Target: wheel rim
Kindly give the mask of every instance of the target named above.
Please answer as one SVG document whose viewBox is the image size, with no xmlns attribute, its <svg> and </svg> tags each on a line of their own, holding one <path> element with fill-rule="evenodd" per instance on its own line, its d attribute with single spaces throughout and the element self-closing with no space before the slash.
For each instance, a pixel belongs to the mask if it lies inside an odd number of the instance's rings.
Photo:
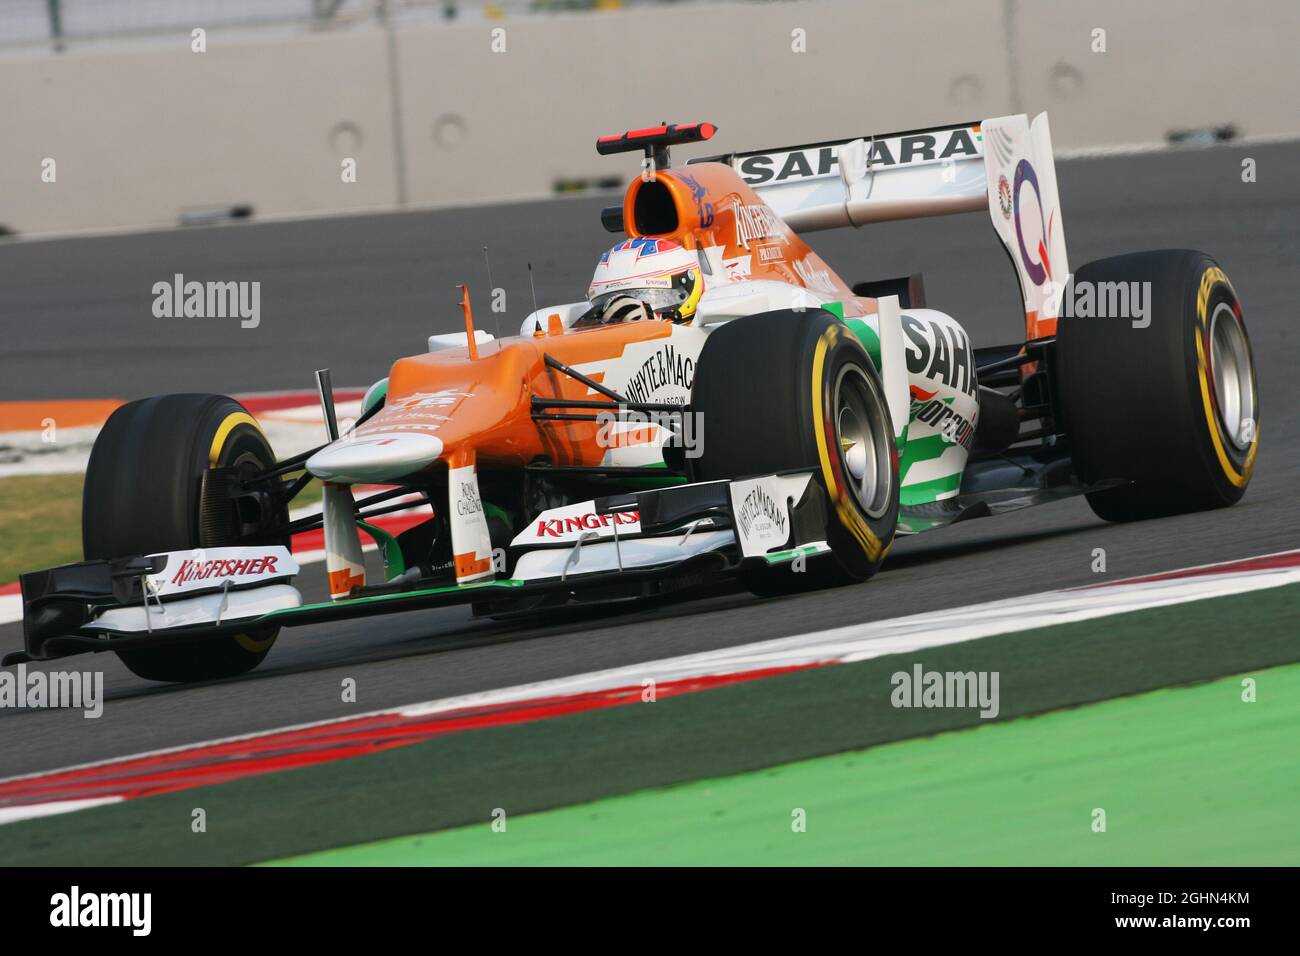
<svg viewBox="0 0 1300 956">
<path fill-rule="evenodd" d="M 1213 313 L 1210 326 L 1210 367 L 1213 378 L 1218 415 L 1224 432 L 1235 447 L 1244 451 L 1254 440 L 1256 407 L 1254 371 L 1245 330 L 1230 304 L 1222 301 Z"/>
<path fill-rule="evenodd" d="M 860 508 L 870 517 L 877 518 L 884 514 L 890 499 L 891 459 L 889 442 L 893 436 L 886 407 L 875 383 L 857 365 L 847 365 L 840 372 L 835 382 L 834 397 L 836 440 L 847 481 Z"/>
</svg>

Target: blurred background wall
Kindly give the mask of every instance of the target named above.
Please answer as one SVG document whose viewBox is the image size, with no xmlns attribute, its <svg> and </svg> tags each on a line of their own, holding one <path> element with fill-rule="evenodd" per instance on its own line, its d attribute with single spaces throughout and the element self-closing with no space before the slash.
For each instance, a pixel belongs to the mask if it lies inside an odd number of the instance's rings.
<svg viewBox="0 0 1300 956">
<path fill-rule="evenodd" d="M 1057 150 L 1237 136 L 1280 137 L 1300 135 L 1299 4 L 1291 0 L 1089 0 L 767 0 L 760 2 L 553 0 L 490 3 L 429 0 L 7 0 L 0 6 L 0 226 L 22 235 L 163 224 L 210 210 L 278 216 L 528 197 L 616 184 L 636 169 L 636 157 L 599 158 L 592 145 L 598 135 L 659 122 L 712 121 L 721 129 L 708 151 L 782 145 L 1047 109 Z M 345 181 L 345 160 L 355 160 L 355 181 Z"/>
</svg>

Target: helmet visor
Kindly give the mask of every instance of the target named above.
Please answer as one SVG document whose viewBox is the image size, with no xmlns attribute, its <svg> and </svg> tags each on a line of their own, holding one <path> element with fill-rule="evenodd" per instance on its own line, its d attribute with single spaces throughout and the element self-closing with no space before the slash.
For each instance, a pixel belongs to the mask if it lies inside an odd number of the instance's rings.
<svg viewBox="0 0 1300 956">
<path fill-rule="evenodd" d="M 591 299 L 591 304 L 594 309 L 601 310 L 614 299 L 620 297 L 629 297 L 646 303 L 655 313 L 679 307 L 688 297 L 687 291 L 681 287 L 667 288 L 646 288 L 628 288 L 600 294 Z"/>
</svg>

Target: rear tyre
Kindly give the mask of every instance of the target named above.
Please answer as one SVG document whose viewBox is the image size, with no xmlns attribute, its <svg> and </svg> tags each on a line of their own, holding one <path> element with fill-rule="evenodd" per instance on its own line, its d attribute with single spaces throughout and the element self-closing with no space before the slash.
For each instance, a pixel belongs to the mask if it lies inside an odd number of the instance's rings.
<svg viewBox="0 0 1300 956">
<path fill-rule="evenodd" d="M 771 595 L 864 581 L 876 571 L 892 543 L 898 517 L 899 483 L 892 428 L 880 377 L 863 347 L 842 322 L 823 309 L 776 311 L 733 320 L 710 333 L 701 352 L 690 405 L 704 427 L 700 458 L 689 460 L 694 480 L 735 479 L 792 470 L 812 470 L 827 493 L 826 538 L 831 553 L 808 559 L 802 569 L 793 564 L 745 568 L 745 584 L 757 594 Z"/>
<path fill-rule="evenodd" d="M 1135 319 L 1064 317 L 1058 320 L 1056 369 L 1058 397 L 1077 475 L 1085 484 L 1120 478 L 1132 483 L 1087 495 L 1095 514 L 1109 521 L 1131 521 L 1228 506 L 1240 500 L 1251 478 L 1258 446 L 1259 399 L 1253 359 L 1238 299 L 1224 271 L 1205 253 L 1183 250 L 1162 250 L 1117 256 L 1086 264 L 1074 276 L 1076 288 L 1087 282 L 1100 297 L 1103 283 L 1122 283 L 1129 289 L 1146 288 L 1147 315 Z"/>
<path fill-rule="evenodd" d="M 237 402 L 221 395 L 177 394 L 145 399 L 122 406 L 112 414 L 94 443 L 87 470 L 83 500 L 83 545 L 87 560 L 239 544 L 238 530 L 200 522 L 203 473 L 211 467 L 233 467 L 252 474 L 270 467 L 276 459 L 254 418 Z M 278 634 L 278 627 L 253 633 L 216 637 L 164 646 L 117 650 L 118 657 L 136 675 L 151 681 L 187 682 L 236 676 L 252 669 L 264 659 Z"/>
</svg>

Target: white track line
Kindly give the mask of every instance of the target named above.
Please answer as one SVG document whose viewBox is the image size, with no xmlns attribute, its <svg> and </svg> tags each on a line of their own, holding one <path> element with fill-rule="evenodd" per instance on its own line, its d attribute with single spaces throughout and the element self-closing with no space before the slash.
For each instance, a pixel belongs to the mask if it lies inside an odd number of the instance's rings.
<svg viewBox="0 0 1300 956">
<path fill-rule="evenodd" d="M 1212 575 L 1156 582 L 1108 582 L 1107 588 L 1062 590 L 827 630 L 555 679 L 225 737 L 0 779 L 0 783 L 51 775 L 215 745 L 380 716 L 420 717 L 472 707 L 636 686 L 648 678 L 660 682 L 811 663 L 851 662 L 964 642 L 985 637 L 1300 583 L 1300 566 Z"/>
<path fill-rule="evenodd" d="M 423 716 L 469 707 L 639 685 L 646 679 L 663 682 L 825 662 L 850 663 L 889 655 L 907 653 L 1005 634 L 1300 583 L 1300 567 L 1295 567 L 1125 585 L 1116 583 L 1105 589 L 1058 591 L 838 628 L 508 688 L 465 695 L 399 709 L 403 716 Z"/>
<path fill-rule="evenodd" d="M 118 796 L 47 802 L 0 808 L 0 825 L 35 818 L 62 814 L 108 804 L 122 802 L 125 798 Z"/>
</svg>

